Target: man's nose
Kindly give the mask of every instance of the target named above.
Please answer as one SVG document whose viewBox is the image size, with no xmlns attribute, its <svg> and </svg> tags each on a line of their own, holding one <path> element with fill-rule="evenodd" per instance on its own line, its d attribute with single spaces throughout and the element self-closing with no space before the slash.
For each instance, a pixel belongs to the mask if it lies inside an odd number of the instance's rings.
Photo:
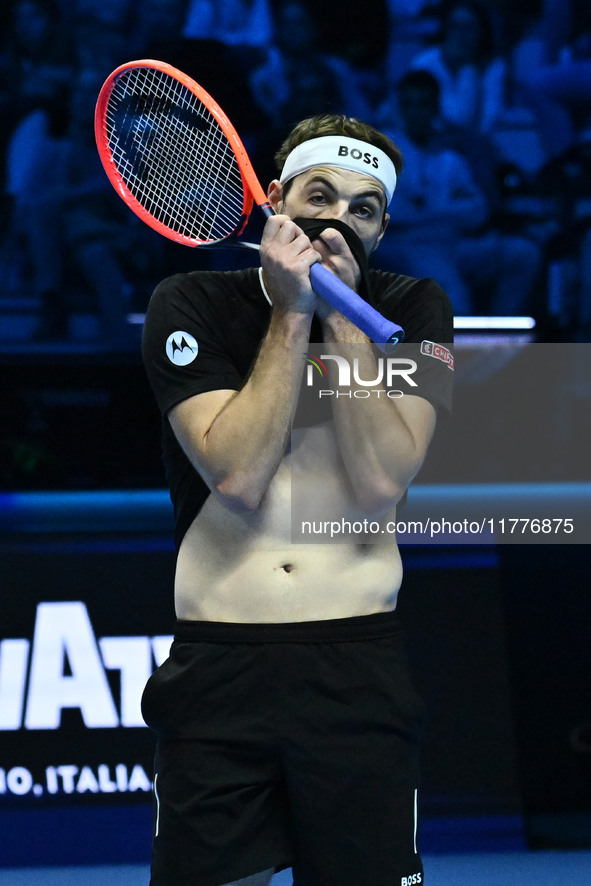
<svg viewBox="0 0 591 886">
<path fill-rule="evenodd" d="M 346 221 L 349 211 L 349 209 L 347 201 L 335 201 L 330 208 L 329 217 L 332 218 L 343 221 Z"/>
</svg>

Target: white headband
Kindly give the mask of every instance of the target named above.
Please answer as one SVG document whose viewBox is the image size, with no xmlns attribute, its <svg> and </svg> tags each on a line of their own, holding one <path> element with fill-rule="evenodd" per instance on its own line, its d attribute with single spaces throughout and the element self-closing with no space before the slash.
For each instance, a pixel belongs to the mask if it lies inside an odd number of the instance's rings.
<svg viewBox="0 0 591 886">
<path fill-rule="evenodd" d="M 285 183 L 314 166 L 333 166 L 368 175 L 378 180 L 385 190 L 388 205 L 392 198 L 396 185 L 397 177 L 393 162 L 382 150 L 364 141 L 344 136 L 324 136 L 311 139 L 299 145 L 288 155 L 281 173 L 280 182 Z"/>
</svg>

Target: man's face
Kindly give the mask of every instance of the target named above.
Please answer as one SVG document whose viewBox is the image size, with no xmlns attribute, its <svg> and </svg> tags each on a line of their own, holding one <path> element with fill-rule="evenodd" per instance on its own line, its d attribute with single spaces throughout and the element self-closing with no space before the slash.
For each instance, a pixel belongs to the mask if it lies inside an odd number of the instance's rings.
<svg viewBox="0 0 591 886">
<path fill-rule="evenodd" d="M 300 174 L 290 182 L 286 195 L 283 186 L 277 180 L 270 185 L 269 199 L 275 211 L 292 217 L 338 219 L 351 227 L 361 240 L 368 256 L 374 251 L 381 239 L 389 219 L 386 213 L 386 198 L 383 188 L 375 178 L 352 171 L 329 166 L 318 166 Z"/>
</svg>

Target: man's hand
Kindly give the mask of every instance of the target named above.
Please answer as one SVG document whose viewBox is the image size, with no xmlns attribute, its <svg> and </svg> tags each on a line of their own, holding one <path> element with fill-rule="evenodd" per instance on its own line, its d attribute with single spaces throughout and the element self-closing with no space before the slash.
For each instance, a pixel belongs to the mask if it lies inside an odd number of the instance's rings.
<svg viewBox="0 0 591 886">
<path fill-rule="evenodd" d="M 263 234 L 260 249 L 261 262 L 266 287 L 274 306 L 286 312 L 313 314 L 316 307 L 317 299 L 310 282 L 310 269 L 313 264 L 322 259 L 322 255 L 316 250 L 305 233 L 287 215 L 277 215 L 267 220 Z"/>
<path fill-rule="evenodd" d="M 322 264 L 351 289 L 357 292 L 361 279 L 361 273 L 358 265 L 346 241 L 340 232 L 332 228 L 326 228 L 318 238 L 314 240 L 312 244 L 322 257 Z M 326 300 L 319 297 L 316 309 L 316 314 L 320 320 L 327 336 L 331 339 L 335 334 L 336 340 L 347 341 L 365 341 L 366 337 L 360 330 Z M 328 333 L 328 327 L 333 328 L 333 334 Z M 338 333 L 337 329 L 343 330 Z"/>
<path fill-rule="evenodd" d="M 322 264 L 334 274 L 352 290 L 357 291 L 361 278 L 361 273 L 358 265 L 345 239 L 340 232 L 332 228 L 326 228 L 318 238 L 313 241 L 313 246 L 321 256 Z M 316 310 L 319 319 L 323 322 L 339 313 L 324 299 L 319 298 Z"/>
<path fill-rule="evenodd" d="M 328 227 L 322 233 L 311 245 L 320 253 L 323 265 L 338 277 L 350 288 L 356 291 L 361 279 L 361 271 L 343 235 L 335 229 Z"/>
</svg>

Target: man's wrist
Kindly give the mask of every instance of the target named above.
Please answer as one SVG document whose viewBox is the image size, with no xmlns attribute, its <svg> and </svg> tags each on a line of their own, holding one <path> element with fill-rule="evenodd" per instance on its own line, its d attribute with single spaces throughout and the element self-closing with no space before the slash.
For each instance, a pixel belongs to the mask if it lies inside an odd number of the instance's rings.
<svg viewBox="0 0 591 886">
<path fill-rule="evenodd" d="M 347 343 L 369 343 L 370 339 L 350 320 L 338 311 L 332 311 L 322 320 L 323 338 L 324 342 Z"/>
</svg>

